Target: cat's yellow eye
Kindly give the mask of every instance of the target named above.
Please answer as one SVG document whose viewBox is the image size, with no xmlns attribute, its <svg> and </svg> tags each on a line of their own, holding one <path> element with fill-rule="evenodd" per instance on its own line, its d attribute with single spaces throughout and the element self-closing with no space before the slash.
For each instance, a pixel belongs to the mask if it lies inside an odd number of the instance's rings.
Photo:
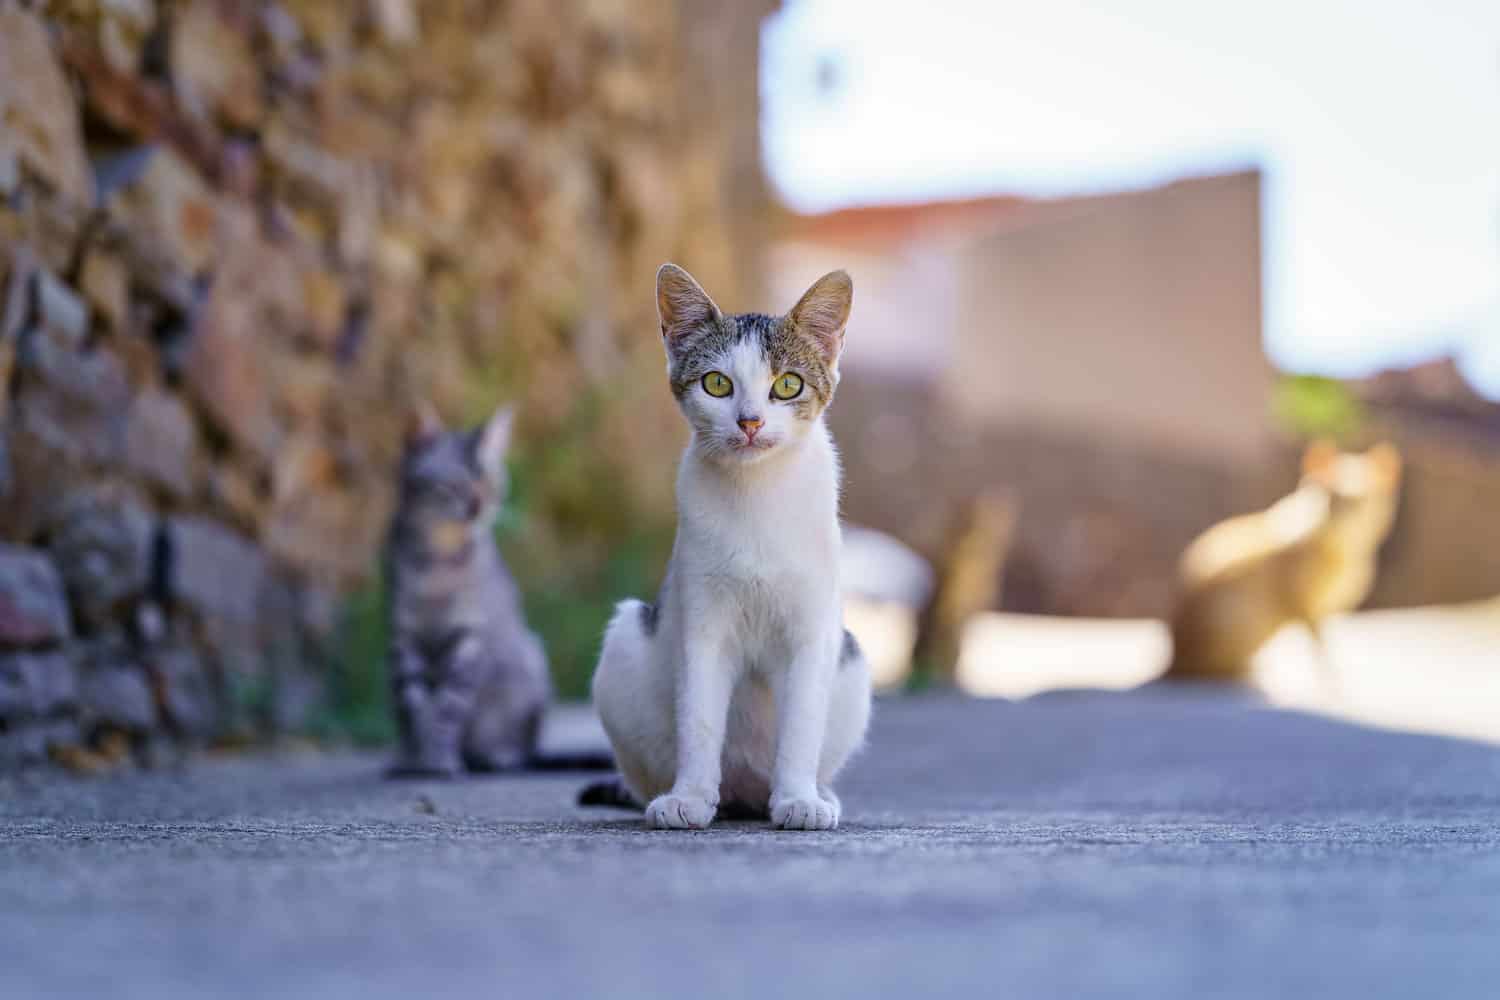
<svg viewBox="0 0 1500 1000">
<path fill-rule="evenodd" d="M 712 371 L 703 376 L 702 384 L 705 391 L 711 396 L 721 398 L 729 396 L 733 390 L 733 384 L 729 377 L 719 371 Z"/>
<path fill-rule="evenodd" d="M 803 379 L 795 373 L 787 372 L 777 377 L 772 386 L 772 394 L 774 398 L 781 400 L 791 400 L 799 395 L 803 387 Z"/>
</svg>

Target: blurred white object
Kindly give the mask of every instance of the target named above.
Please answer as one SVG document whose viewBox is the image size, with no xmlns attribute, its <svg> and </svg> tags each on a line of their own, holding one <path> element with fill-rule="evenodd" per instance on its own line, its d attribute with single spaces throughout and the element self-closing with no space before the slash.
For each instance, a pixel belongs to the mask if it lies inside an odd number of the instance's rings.
<svg viewBox="0 0 1500 1000">
<path fill-rule="evenodd" d="M 901 687 L 912 673 L 912 656 L 918 633 L 919 612 L 904 605 L 893 602 L 876 602 L 854 595 L 844 597 L 844 624 L 859 642 L 870 668 L 872 683 L 877 690 L 888 690 Z"/>
<path fill-rule="evenodd" d="M 957 672 L 958 686 L 967 693 L 988 697 L 1023 698 L 1052 688 L 1128 689 L 1155 678 L 1162 671 L 1170 655 L 1170 637 L 1164 622 L 1141 619 L 1092 619 L 993 612 L 975 616 L 964 629 Z"/>
<path fill-rule="evenodd" d="M 1304 629 L 1283 628 L 1255 657 L 1254 683 L 1271 704 L 1385 728 L 1500 743 L 1500 603 L 1499 599 L 1475 604 L 1357 612 L 1328 620 L 1325 634 L 1337 683 L 1332 688 L 1314 683 L 1313 646 Z M 1164 623 L 1145 619 L 1090 619 L 988 612 L 973 619 L 964 631 L 957 680 L 965 693 L 990 697 L 1021 698 L 1053 689 L 1124 690 L 1157 678 L 1170 656 L 1170 638 Z"/>
<path fill-rule="evenodd" d="M 899 603 L 921 611 L 931 598 L 935 580 L 934 571 L 924 558 L 908 546 L 890 535 L 870 529 L 851 525 L 844 525 L 841 567 L 842 588 L 846 595 L 854 594 L 872 601 Z"/>
<path fill-rule="evenodd" d="M 886 689 L 902 685 L 910 674 L 920 617 L 931 597 L 934 585 L 934 572 L 926 560 L 899 540 L 875 530 L 845 525 L 840 570 L 844 601 L 845 625 L 859 642 L 871 667 L 873 682 L 877 688 Z"/>
<path fill-rule="evenodd" d="M 1304 630 L 1289 627 L 1276 635 L 1261 651 L 1256 660 L 1256 682 L 1275 705 L 1318 712 L 1373 726 L 1500 743 L 1500 599 L 1470 604 L 1363 611 L 1331 619 L 1324 632 L 1335 682 L 1332 691 L 1313 683 L 1315 649 Z"/>
</svg>

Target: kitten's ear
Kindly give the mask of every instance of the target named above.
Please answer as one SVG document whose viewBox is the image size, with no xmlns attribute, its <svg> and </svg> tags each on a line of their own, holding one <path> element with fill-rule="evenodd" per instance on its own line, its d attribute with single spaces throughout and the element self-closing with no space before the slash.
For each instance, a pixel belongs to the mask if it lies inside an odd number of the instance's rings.
<svg viewBox="0 0 1500 1000">
<path fill-rule="evenodd" d="M 1309 444 L 1304 453 L 1302 464 L 1303 474 L 1307 477 L 1317 480 L 1329 480 L 1333 474 L 1333 469 L 1339 457 L 1339 450 L 1332 441 L 1320 438 Z"/>
<path fill-rule="evenodd" d="M 443 432 L 444 426 L 440 416 L 430 400 L 423 398 L 413 403 L 408 411 L 406 421 L 405 440 L 407 447 L 419 446 L 433 439 Z"/>
<path fill-rule="evenodd" d="M 685 270 L 672 263 L 664 263 L 657 272 L 657 303 L 661 329 L 664 339 L 669 347 L 676 338 L 706 323 L 718 321 L 722 315 L 718 307 L 693 277 Z"/>
<path fill-rule="evenodd" d="M 1373 447 L 1366 456 L 1371 463 L 1382 483 L 1387 488 L 1393 488 L 1400 484 L 1403 462 L 1399 450 L 1390 442 L 1381 442 Z"/>
<path fill-rule="evenodd" d="M 829 363 L 836 362 L 843 346 L 845 331 L 852 305 L 853 286 L 851 277 L 842 269 L 825 275 L 812 285 L 787 315 L 795 329 L 814 340 L 818 344 Z"/>
<path fill-rule="evenodd" d="M 515 412 L 512 406 L 507 405 L 498 408 L 479 430 L 475 442 L 475 457 L 481 470 L 493 482 L 498 481 L 504 470 L 504 462 L 511 441 Z"/>
</svg>

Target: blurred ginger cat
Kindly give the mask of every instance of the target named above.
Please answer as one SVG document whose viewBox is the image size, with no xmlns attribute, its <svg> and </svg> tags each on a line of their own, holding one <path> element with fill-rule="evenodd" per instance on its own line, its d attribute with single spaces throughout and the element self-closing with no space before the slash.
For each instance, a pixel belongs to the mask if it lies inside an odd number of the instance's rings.
<svg viewBox="0 0 1500 1000">
<path fill-rule="evenodd" d="M 1180 593 L 1171 624 L 1174 657 L 1165 677 L 1176 680 L 1249 681 L 1253 656 L 1284 624 L 1306 625 L 1317 644 L 1326 680 L 1332 680 L 1321 628 L 1327 617 L 1354 609 L 1367 597 L 1375 582 L 1377 553 L 1393 525 L 1401 477 L 1401 458 L 1393 446 L 1381 443 L 1366 453 L 1341 453 L 1329 442 L 1315 442 L 1305 453 L 1300 487 L 1267 510 L 1222 521 L 1197 538 L 1184 553 L 1179 567 Z"/>
</svg>

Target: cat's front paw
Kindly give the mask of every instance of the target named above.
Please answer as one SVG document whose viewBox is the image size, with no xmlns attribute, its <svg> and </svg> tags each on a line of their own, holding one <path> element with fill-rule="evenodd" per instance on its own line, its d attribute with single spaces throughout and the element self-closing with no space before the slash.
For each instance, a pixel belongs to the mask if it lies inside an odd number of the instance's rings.
<svg viewBox="0 0 1500 1000">
<path fill-rule="evenodd" d="M 715 817 L 717 805 L 702 798 L 668 793 L 653 800 L 646 809 L 646 819 L 648 826 L 658 829 L 706 829 Z"/>
<path fill-rule="evenodd" d="M 833 830 L 839 825 L 840 809 L 836 797 L 831 801 L 815 795 L 773 799 L 771 807 L 771 818 L 774 826 L 787 830 Z"/>
</svg>

